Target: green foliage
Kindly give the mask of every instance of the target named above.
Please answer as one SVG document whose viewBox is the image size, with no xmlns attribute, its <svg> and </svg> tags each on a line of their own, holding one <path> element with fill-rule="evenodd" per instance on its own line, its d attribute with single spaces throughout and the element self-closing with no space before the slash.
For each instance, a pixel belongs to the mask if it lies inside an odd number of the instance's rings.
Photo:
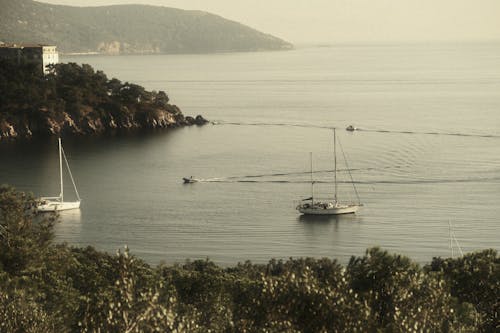
<svg viewBox="0 0 500 333">
<path fill-rule="evenodd" d="M 19 132 L 26 131 L 35 134 L 52 134 L 69 133 L 74 134 L 103 132 L 112 129 L 127 129 L 133 127 L 155 128 L 161 126 L 165 127 L 176 120 L 184 120 L 183 116 L 178 108 L 169 104 L 169 96 L 163 91 L 148 91 L 138 85 L 121 81 L 115 78 L 109 80 L 102 71 L 96 71 L 89 65 L 72 63 L 51 65 L 50 74 L 45 75 L 32 63 L 15 63 L 5 60 L 0 60 L 0 130 L 0 136 L 5 124 L 10 124 Z"/>
<path fill-rule="evenodd" d="M 491 332 L 500 329 L 500 321 L 499 317 L 500 303 L 500 260 L 497 251 L 491 249 L 479 252 L 466 254 L 462 257 L 454 259 L 450 258 L 445 259 L 439 258 L 434 258 L 431 264 L 426 267 L 427 271 L 432 272 L 438 272 L 442 273 L 450 289 L 451 295 L 457 298 L 458 302 L 462 304 L 466 304 L 466 308 L 470 308 L 472 304 L 479 315 L 473 319 L 478 322 L 482 332 Z M 476 315 L 462 309 L 468 317 Z"/>
<path fill-rule="evenodd" d="M 102 301 L 95 303 L 95 293 L 87 294 L 85 298 L 86 302 L 84 311 L 78 325 L 81 332 L 180 332 L 184 331 L 196 332 L 197 328 L 194 322 L 177 315 L 177 303 L 174 291 L 167 293 L 162 282 L 149 267 L 130 255 L 126 247 L 124 253 L 118 252 L 115 261 L 116 267 L 115 274 L 117 274 L 116 279 L 113 284 L 104 284 L 105 288 L 98 296 Z"/>
<path fill-rule="evenodd" d="M 372 248 L 366 252 L 365 256 L 357 258 L 352 258 L 347 268 L 353 289 L 361 294 L 373 311 L 369 321 L 372 325 L 371 330 L 381 327 L 388 331 L 393 332 L 447 331 L 451 329 L 465 328 L 455 317 L 453 305 L 445 283 L 441 276 L 436 274 L 427 274 L 417 265 L 411 262 L 408 258 L 397 255 L 392 255 L 377 248 Z"/>
<path fill-rule="evenodd" d="M 51 318 L 38 302 L 27 292 L 25 288 L 19 289 L 5 273 L 0 273 L 0 332 L 17 333 L 57 332 L 53 326 L 54 318 Z"/>
<path fill-rule="evenodd" d="M 54 216 L 44 217 L 37 217 L 34 208 L 36 204 L 32 196 L 21 192 L 17 192 L 13 188 L 2 186 L 0 190 L 0 274 L 2 282 L 0 287 L 2 296 L 0 302 L 6 302 L 1 307 L 0 312 L 12 318 L 6 323 L 7 327 L 16 327 L 18 322 L 23 323 L 17 329 L 21 329 L 24 325 L 31 326 L 36 314 L 45 320 L 46 324 L 54 329 L 64 327 L 71 319 L 71 312 L 76 306 L 74 300 L 77 295 L 63 274 L 66 262 L 71 258 L 64 250 L 52 245 L 53 234 Z M 19 303 L 19 306 L 8 306 L 9 299 L 15 304 Z"/>
<path fill-rule="evenodd" d="M 127 248 L 113 256 L 90 248 L 71 248 L 64 244 L 52 244 L 54 216 L 42 217 L 35 215 L 33 208 L 35 203 L 31 196 L 5 186 L 0 189 L 0 332 L 491 332 L 498 331 L 499 256 L 495 250 L 472 253 L 456 259 L 435 258 L 431 264 L 422 268 L 407 258 L 374 248 L 368 250 L 364 256 L 352 258 L 346 268 L 331 259 L 300 258 L 283 261 L 272 260 L 266 265 L 255 265 L 248 262 L 224 269 L 207 260 L 199 260 L 181 265 L 152 267 L 130 254 Z"/>
<path fill-rule="evenodd" d="M 0 185 L 0 269 L 12 274 L 19 274 L 29 269 L 38 269 L 40 265 L 40 258 L 45 257 L 50 248 L 50 244 L 53 237 L 52 226 L 53 228 L 54 218 L 46 218 L 39 221 L 35 222 L 36 217 L 34 209 L 35 205 L 35 201 L 31 195 L 16 191 L 12 188 Z"/>
</svg>

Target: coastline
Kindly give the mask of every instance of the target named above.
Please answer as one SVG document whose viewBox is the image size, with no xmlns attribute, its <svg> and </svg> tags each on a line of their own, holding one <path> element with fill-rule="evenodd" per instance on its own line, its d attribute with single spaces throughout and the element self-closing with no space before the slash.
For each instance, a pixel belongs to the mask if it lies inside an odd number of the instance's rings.
<svg viewBox="0 0 500 333">
<path fill-rule="evenodd" d="M 36 137 L 40 136 L 85 135 L 99 134 L 111 131 L 126 131 L 138 129 L 162 129 L 182 126 L 203 125 L 209 122 L 200 115 L 195 117 L 185 116 L 177 105 L 170 104 L 169 96 L 163 91 L 149 91 L 139 85 L 127 82 L 122 82 L 116 78 L 110 79 L 100 70 L 95 71 L 89 64 L 79 65 L 75 63 L 60 63 L 52 66 L 49 73 L 45 74 L 33 63 L 18 64 L 3 60 L 0 69 L 0 79 L 4 82 L 8 82 L 0 99 L 0 140 Z"/>
</svg>

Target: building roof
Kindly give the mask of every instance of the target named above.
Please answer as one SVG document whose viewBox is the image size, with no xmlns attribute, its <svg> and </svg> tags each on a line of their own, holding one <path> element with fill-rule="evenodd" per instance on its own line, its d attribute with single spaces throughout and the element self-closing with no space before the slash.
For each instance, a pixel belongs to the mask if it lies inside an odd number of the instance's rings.
<svg viewBox="0 0 500 333">
<path fill-rule="evenodd" d="M 0 48 L 31 48 L 50 47 L 56 47 L 56 45 L 41 44 L 31 43 L 0 43 Z"/>
</svg>

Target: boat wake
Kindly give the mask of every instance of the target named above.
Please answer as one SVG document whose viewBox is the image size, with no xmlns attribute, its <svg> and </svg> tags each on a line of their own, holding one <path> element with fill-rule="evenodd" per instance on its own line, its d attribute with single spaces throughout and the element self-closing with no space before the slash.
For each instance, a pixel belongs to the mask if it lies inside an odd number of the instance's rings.
<svg viewBox="0 0 500 333">
<path fill-rule="evenodd" d="M 388 180 L 381 179 L 375 180 L 369 180 L 353 181 L 357 185 L 374 185 L 378 184 L 399 185 L 437 184 L 456 183 L 481 183 L 496 182 L 500 181 L 500 176 L 496 177 L 483 177 L 461 178 L 445 179 L 447 178 L 437 179 L 410 179 Z M 202 179 L 198 179 L 198 182 L 203 183 L 265 183 L 288 184 L 305 184 L 310 183 L 310 180 L 276 179 L 248 179 L 251 178 L 257 178 L 260 176 L 244 176 L 240 177 L 212 178 Z M 321 184 L 333 184 L 334 182 L 330 180 L 315 180 L 314 183 Z M 351 184 L 351 181 L 346 181 L 338 180 L 337 183 L 342 184 Z M 302 174 L 309 174 L 309 172 L 305 172 Z"/>
<path fill-rule="evenodd" d="M 423 131 L 399 131 L 395 130 L 375 129 L 362 128 L 356 127 L 354 131 L 359 132 L 384 133 L 419 135 L 426 135 L 447 136 L 466 137 L 489 138 L 500 138 L 500 135 L 496 134 L 481 134 L 453 132 L 437 132 L 431 131 L 427 132 Z M 214 125 L 223 125 L 246 126 L 272 126 L 295 127 L 310 128 L 327 129 L 331 130 L 337 127 L 333 125 L 331 126 L 316 125 L 312 124 L 296 123 L 275 123 L 253 122 L 233 122 L 215 121 L 211 123 Z M 338 128 L 342 128 L 344 126 L 338 126 Z"/>
<path fill-rule="evenodd" d="M 290 176 L 308 175 L 312 172 L 308 171 L 292 171 L 290 172 L 284 172 L 272 173 L 249 175 L 233 176 L 212 178 L 208 178 L 204 179 L 196 178 L 196 182 L 203 182 L 207 183 L 214 182 L 224 182 L 228 183 L 233 182 L 268 182 L 287 183 L 294 182 L 289 180 L 263 179 L 258 180 L 261 178 Z M 338 172 L 344 172 L 351 171 L 349 172 L 368 171 L 378 171 L 392 169 L 400 169 L 404 166 L 396 165 L 398 166 L 374 167 L 361 168 L 341 169 L 337 169 Z M 313 171 L 313 174 L 324 174 L 333 173 L 334 169 L 324 169 L 322 170 L 317 170 Z"/>
<path fill-rule="evenodd" d="M 441 132 L 430 132 L 408 131 L 397 131 L 393 130 L 373 129 L 368 129 L 358 128 L 357 131 L 360 131 L 376 133 L 385 133 L 404 134 L 425 135 L 448 136 L 466 137 L 489 138 L 500 138 L 500 135 L 492 134 L 479 134 L 463 133 Z"/>
<path fill-rule="evenodd" d="M 397 185 L 430 184 L 435 184 L 458 183 L 482 183 L 495 182 L 500 181 L 500 176 L 498 177 L 479 177 L 463 178 L 445 179 L 447 178 L 439 179 L 412 179 L 390 180 L 385 180 L 363 181 L 359 181 L 354 183 L 361 184 L 371 185 L 374 184 L 393 184 Z"/>
<path fill-rule="evenodd" d="M 295 171 L 291 172 L 272 173 L 264 174 L 249 175 L 239 176 L 232 176 L 223 178 L 229 180 L 233 179 L 252 178 L 274 177 L 283 176 L 305 175 L 305 174 L 309 175 L 312 171 Z M 345 172 L 349 171 L 353 172 L 362 171 L 377 171 L 391 169 L 399 169 L 403 167 L 398 165 L 398 166 L 375 167 L 359 168 L 342 169 L 340 168 L 336 170 L 339 172 Z M 313 171 L 313 174 L 331 173 L 335 170 L 331 169 L 324 169 L 322 170 L 317 170 Z"/>
<path fill-rule="evenodd" d="M 326 126 L 310 124 L 296 123 L 275 123 L 253 122 L 233 122 L 217 121 L 213 121 L 212 124 L 215 125 L 223 125 L 246 126 L 272 126 L 291 127 L 314 128 L 327 129 L 331 130 L 335 128 L 335 126 Z"/>
</svg>

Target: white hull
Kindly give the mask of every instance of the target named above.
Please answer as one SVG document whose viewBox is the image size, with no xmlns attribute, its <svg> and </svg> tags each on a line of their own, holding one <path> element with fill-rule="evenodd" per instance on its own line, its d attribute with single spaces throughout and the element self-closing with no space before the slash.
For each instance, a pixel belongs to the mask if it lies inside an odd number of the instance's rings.
<svg viewBox="0 0 500 333">
<path fill-rule="evenodd" d="M 340 205 L 328 207 L 326 206 L 316 206 L 318 205 L 306 207 L 302 205 L 297 206 L 297 210 L 303 214 L 308 215 L 332 215 L 351 214 L 355 213 L 359 209 L 360 205 Z"/>
<path fill-rule="evenodd" d="M 42 202 L 37 208 L 38 213 L 39 212 L 51 212 L 68 210 L 79 209 L 80 207 L 80 201 L 71 202 L 49 201 L 45 201 L 47 202 Z"/>
</svg>

